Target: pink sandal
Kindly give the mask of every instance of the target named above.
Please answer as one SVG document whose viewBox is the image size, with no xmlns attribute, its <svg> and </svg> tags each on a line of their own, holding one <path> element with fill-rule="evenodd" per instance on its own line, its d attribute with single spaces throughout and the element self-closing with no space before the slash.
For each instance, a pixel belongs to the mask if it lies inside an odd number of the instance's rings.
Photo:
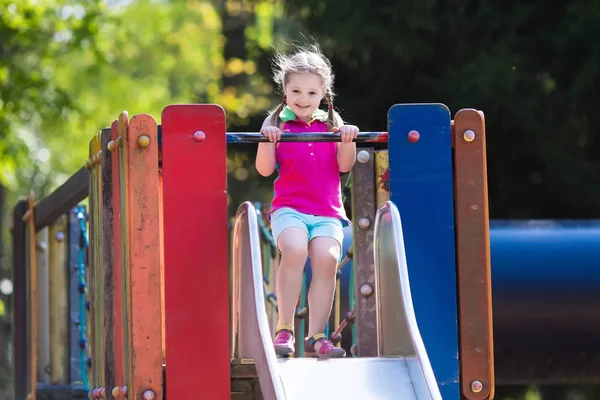
<svg viewBox="0 0 600 400">
<path fill-rule="evenodd" d="M 307 339 L 306 345 L 305 357 L 315 356 L 319 358 L 336 358 L 345 357 L 346 353 L 344 349 L 340 347 L 336 347 L 335 345 L 331 343 L 323 333 L 319 333 Z M 318 351 L 314 349 L 316 342 L 320 342 L 321 344 Z"/>
<path fill-rule="evenodd" d="M 295 341 L 292 327 L 287 325 L 282 325 L 277 328 L 276 333 L 276 337 L 274 341 L 274 347 L 276 355 L 286 355 L 293 354 L 295 350 Z"/>
</svg>

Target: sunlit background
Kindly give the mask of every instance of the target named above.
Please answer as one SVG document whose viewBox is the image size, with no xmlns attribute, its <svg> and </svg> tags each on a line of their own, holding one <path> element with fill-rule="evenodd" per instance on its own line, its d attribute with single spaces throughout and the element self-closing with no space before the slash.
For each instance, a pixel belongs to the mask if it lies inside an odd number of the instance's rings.
<svg viewBox="0 0 600 400">
<path fill-rule="evenodd" d="M 298 43 L 316 40 L 334 64 L 337 109 L 346 120 L 364 130 L 381 131 L 387 127 L 387 110 L 394 103 L 442 102 L 455 111 L 466 106 L 481 109 L 486 115 L 491 218 L 600 218 L 600 96 L 600 0 L 573 0 L 552 5 L 546 1 L 470 1 L 458 2 L 391 0 L 309 0 L 133 1 L 0 0 L 0 205 L 2 209 L 0 245 L 0 399 L 11 400 L 10 300 L 12 292 L 9 213 L 16 201 L 33 191 L 36 198 L 44 197 L 80 168 L 88 158 L 89 138 L 116 119 L 121 111 L 152 114 L 160 124 L 161 109 L 172 103 L 218 103 L 227 111 L 228 130 L 257 131 L 267 112 L 280 102 L 281 95 L 272 81 L 269 61 L 275 50 L 285 50 Z M 259 178 L 253 166 L 255 146 L 250 145 L 228 150 L 229 198 L 231 211 L 244 200 L 270 202 L 272 178 Z M 499 399 L 554 399 L 587 400 L 600 398 L 598 390 L 585 386 L 542 392 L 528 385 L 496 388 Z"/>
</svg>

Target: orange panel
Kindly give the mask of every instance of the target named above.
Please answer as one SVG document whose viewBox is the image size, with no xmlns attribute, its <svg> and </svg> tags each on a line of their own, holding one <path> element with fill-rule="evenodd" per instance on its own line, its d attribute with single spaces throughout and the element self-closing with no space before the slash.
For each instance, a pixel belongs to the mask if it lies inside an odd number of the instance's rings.
<svg viewBox="0 0 600 400">
<path fill-rule="evenodd" d="M 494 394 L 494 381 L 490 251 L 485 129 L 483 114 L 474 109 L 463 109 L 456 114 L 454 122 L 455 201 L 457 257 L 457 278 L 459 294 L 460 347 L 461 361 L 461 383 L 463 395 L 470 400 L 492 399 Z"/>
<path fill-rule="evenodd" d="M 157 399 L 162 399 L 162 347 L 161 302 L 160 229 L 158 161 L 158 136 L 157 125 L 152 115 L 140 114 L 135 116 L 130 120 L 127 141 L 128 163 L 129 230 L 128 234 L 130 262 L 131 318 L 131 370 L 132 379 L 128 389 L 129 398 L 141 399 L 145 392 L 151 390 Z"/>
</svg>

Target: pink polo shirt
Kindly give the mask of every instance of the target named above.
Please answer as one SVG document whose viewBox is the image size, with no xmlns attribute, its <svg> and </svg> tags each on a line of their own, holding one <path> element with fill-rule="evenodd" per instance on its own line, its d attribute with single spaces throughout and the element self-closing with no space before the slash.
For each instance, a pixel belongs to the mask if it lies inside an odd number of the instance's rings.
<svg viewBox="0 0 600 400">
<path fill-rule="evenodd" d="M 349 222 L 342 203 L 340 175 L 335 142 L 279 142 L 276 149 L 276 168 L 279 175 L 274 182 L 274 195 L 271 212 L 284 207 L 289 207 L 304 214 L 333 217 L 341 220 L 343 225 L 347 226 Z M 329 130 L 326 122 L 315 119 L 308 123 L 297 119 L 284 121 L 281 130 L 288 129 L 291 133 L 314 132 L 325 132 Z"/>
</svg>

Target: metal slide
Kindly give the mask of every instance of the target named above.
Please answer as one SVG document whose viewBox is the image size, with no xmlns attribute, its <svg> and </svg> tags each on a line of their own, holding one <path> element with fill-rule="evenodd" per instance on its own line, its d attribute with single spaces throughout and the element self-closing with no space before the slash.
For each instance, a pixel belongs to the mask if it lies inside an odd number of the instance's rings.
<svg viewBox="0 0 600 400">
<path fill-rule="evenodd" d="M 233 241 L 233 264 L 232 357 L 238 359 L 252 359 L 255 363 L 264 400 L 313 400 L 337 398 L 347 400 L 355 399 L 366 400 L 392 399 L 405 400 L 442 400 L 417 324 L 411 298 L 400 216 L 394 204 L 388 201 L 378 209 L 375 224 L 374 245 L 378 324 L 378 357 L 322 360 L 310 358 L 278 359 L 274 351 L 265 306 L 259 236 L 256 211 L 251 203 L 245 202 L 238 208 Z"/>
</svg>

